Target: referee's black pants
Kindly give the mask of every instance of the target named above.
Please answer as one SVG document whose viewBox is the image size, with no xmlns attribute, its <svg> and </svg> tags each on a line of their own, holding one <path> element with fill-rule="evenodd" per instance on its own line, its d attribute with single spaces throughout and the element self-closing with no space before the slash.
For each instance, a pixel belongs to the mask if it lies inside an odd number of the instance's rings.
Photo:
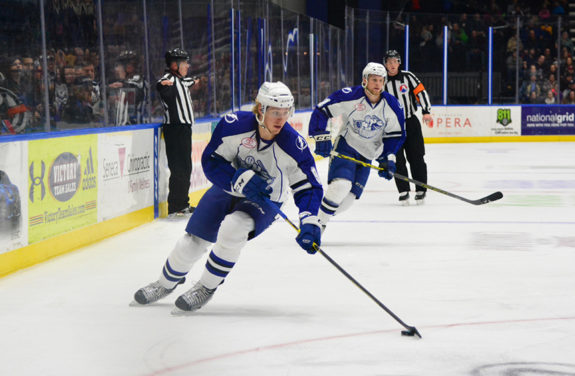
<svg viewBox="0 0 575 376">
<path fill-rule="evenodd" d="M 163 124 L 163 132 L 165 141 L 168 164 L 170 171 L 168 201 L 168 214 L 187 208 L 189 205 L 189 192 L 192 167 L 191 151 L 192 139 L 192 134 L 191 125 L 187 124 Z"/>
<path fill-rule="evenodd" d="M 425 149 L 421 125 L 416 115 L 406 119 L 406 140 L 396 156 L 396 163 L 397 173 L 404 176 L 408 176 L 406 161 L 406 157 L 409 164 L 412 178 L 423 183 L 427 183 L 427 167 L 424 159 Z M 395 178 L 396 185 L 399 193 L 410 191 L 410 187 L 409 182 Z M 416 186 L 416 191 L 426 191 L 425 187 Z"/>
</svg>

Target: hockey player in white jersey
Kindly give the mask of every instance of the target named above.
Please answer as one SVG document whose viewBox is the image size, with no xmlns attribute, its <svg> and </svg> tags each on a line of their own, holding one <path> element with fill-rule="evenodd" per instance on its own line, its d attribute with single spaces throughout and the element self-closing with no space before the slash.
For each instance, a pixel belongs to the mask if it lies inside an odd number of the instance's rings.
<svg viewBox="0 0 575 376">
<path fill-rule="evenodd" d="M 379 172 L 380 176 L 390 180 L 395 172 L 395 155 L 405 140 L 404 117 L 402 108 L 396 98 L 383 90 L 386 77 L 386 69 L 382 64 L 370 62 L 362 71 L 362 86 L 346 87 L 334 93 L 317 105 L 311 116 L 308 133 L 316 140 L 315 154 L 328 157 L 332 151 L 332 144 L 330 132 L 326 130 L 328 119 L 341 115 L 342 126 L 334 142 L 336 153 L 348 156 L 369 163 L 375 158 L 385 170 Z M 331 157 L 328 175 L 328 187 L 321 205 L 319 218 L 323 229 L 332 216 L 349 208 L 355 199 L 360 198 L 371 170 L 346 159 Z"/>
<path fill-rule="evenodd" d="M 252 113 L 241 111 L 226 115 L 219 121 L 202 156 L 202 165 L 205 175 L 214 184 L 204 195 L 188 222 L 184 236 L 178 241 L 164 265 L 159 280 L 139 289 L 134 297 L 138 304 L 152 303 L 168 295 L 181 283 L 196 261 L 215 243 L 209 255 L 201 278 L 192 288 L 177 298 L 176 307 L 183 311 L 194 311 L 206 304 L 234 266 L 239 257 L 241 250 L 249 240 L 261 234 L 275 220 L 276 212 L 270 205 L 281 206 L 291 191 L 300 216 L 300 232 L 296 239 L 297 243 L 310 254 L 315 252 L 313 244 L 321 245 L 321 231 L 317 216 L 323 192 L 313 156 L 304 138 L 286 122 L 293 112 L 294 99 L 288 87 L 280 82 L 266 82 L 260 87 Z"/>
</svg>

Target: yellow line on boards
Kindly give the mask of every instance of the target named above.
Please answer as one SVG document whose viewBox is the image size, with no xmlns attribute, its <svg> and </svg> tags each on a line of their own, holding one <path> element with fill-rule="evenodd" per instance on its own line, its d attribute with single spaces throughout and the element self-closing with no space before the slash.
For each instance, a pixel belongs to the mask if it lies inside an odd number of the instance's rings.
<svg viewBox="0 0 575 376">
<path fill-rule="evenodd" d="M 152 206 L 124 215 L 44 240 L 0 255 L 0 277 L 24 268 L 29 267 L 57 256 L 91 244 L 106 238 L 148 222 L 154 221 L 154 210 Z"/>
</svg>

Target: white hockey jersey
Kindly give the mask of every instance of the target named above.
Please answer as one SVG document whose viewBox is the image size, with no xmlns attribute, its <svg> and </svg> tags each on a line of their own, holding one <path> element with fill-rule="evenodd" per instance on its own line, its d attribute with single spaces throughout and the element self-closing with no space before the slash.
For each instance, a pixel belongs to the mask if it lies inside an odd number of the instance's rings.
<svg viewBox="0 0 575 376">
<path fill-rule="evenodd" d="M 348 144 L 364 157 L 370 160 L 396 153 L 403 143 L 405 138 L 404 114 L 398 100 L 387 92 L 383 92 L 378 103 L 372 104 L 366 95 L 363 86 L 345 87 L 334 93 L 317 105 L 310 119 L 309 130 L 310 137 L 326 132 L 328 118 L 342 116 L 342 125 L 337 137 L 343 137 Z"/>
<path fill-rule="evenodd" d="M 271 141 L 262 140 L 259 136 L 255 115 L 250 112 L 239 111 L 231 114 L 225 115 L 216 127 L 208 144 L 202 156 L 202 164 L 206 177 L 213 183 L 231 195 L 240 196 L 232 190 L 231 181 L 234 174 L 238 168 L 251 169 L 264 179 L 272 189 L 271 200 L 280 203 L 284 202 L 290 193 L 290 188 L 300 212 L 308 212 L 313 215 L 317 215 L 323 192 L 319 176 L 317 172 L 314 159 L 304 138 L 295 131 L 287 122 L 279 134 Z"/>
</svg>

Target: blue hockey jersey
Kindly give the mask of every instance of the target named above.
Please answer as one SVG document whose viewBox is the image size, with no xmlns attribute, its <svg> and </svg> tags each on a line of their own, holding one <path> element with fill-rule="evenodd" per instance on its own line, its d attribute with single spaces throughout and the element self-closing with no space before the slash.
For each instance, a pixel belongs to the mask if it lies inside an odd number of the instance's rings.
<svg viewBox="0 0 575 376">
<path fill-rule="evenodd" d="M 258 125 L 254 114 L 250 112 L 240 111 L 235 113 L 227 114 L 219 121 L 202 156 L 202 167 L 207 178 L 215 185 L 232 195 L 241 196 L 232 190 L 231 180 L 237 168 L 244 168 L 253 170 L 267 182 L 272 189 L 271 200 L 282 204 L 287 199 L 291 188 L 295 203 L 298 207 L 301 214 L 306 212 L 312 215 L 317 215 L 322 197 L 323 191 L 312 154 L 305 139 L 286 122 L 280 133 L 271 141 L 262 140 L 259 136 Z"/>
<path fill-rule="evenodd" d="M 343 137 L 348 144 L 367 159 L 374 159 L 391 154 L 395 155 L 405 140 L 405 124 L 403 110 L 397 99 L 387 92 L 383 92 L 378 103 L 372 104 L 366 95 L 363 86 L 347 87 L 335 92 L 323 101 L 317 105 L 311 116 L 309 127 L 310 137 L 326 131 L 328 119 L 338 116 L 342 116 L 342 125 L 337 137 Z"/>
</svg>

